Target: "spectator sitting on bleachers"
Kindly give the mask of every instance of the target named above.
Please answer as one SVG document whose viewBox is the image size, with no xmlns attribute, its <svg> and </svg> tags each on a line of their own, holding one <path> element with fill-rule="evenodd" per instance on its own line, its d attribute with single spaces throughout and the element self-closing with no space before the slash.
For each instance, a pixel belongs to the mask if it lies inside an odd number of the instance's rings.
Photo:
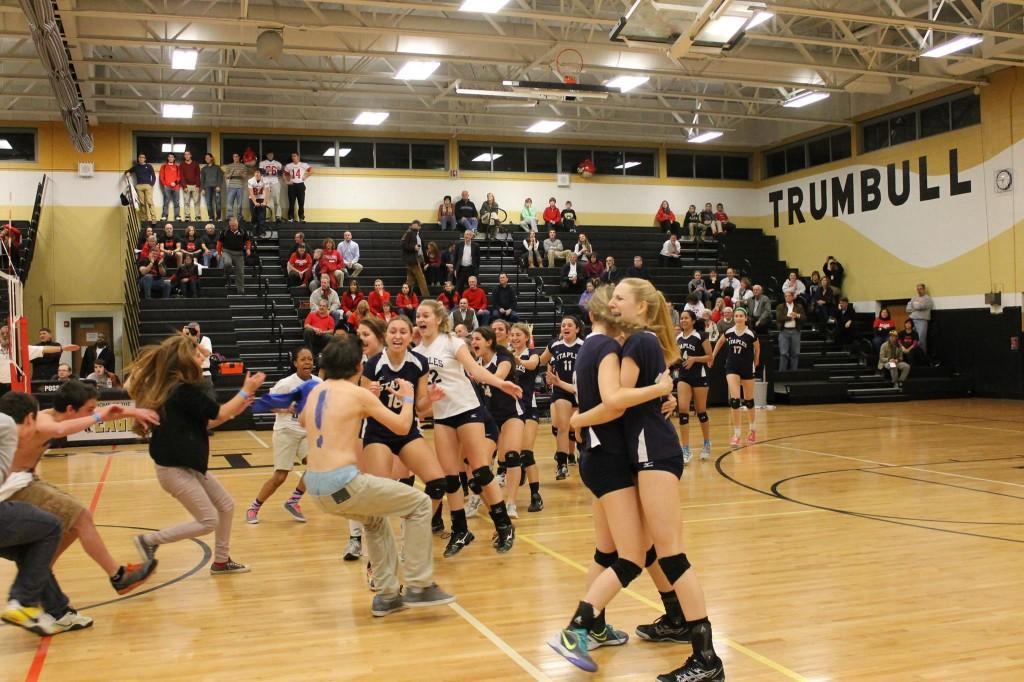
<svg viewBox="0 0 1024 682">
<path fill-rule="evenodd" d="M 835 313 L 840 293 L 835 287 L 833 287 L 827 277 L 822 277 L 820 286 L 818 290 L 817 296 L 814 300 L 814 313 L 819 321 L 826 324 L 835 322 Z"/>
<path fill-rule="evenodd" d="M 764 292 L 763 288 L 759 283 L 752 287 L 752 296 L 747 300 L 746 305 L 748 312 L 748 325 L 752 327 L 758 335 L 767 334 L 772 324 L 773 313 L 772 302 Z"/>
<path fill-rule="evenodd" d="M 805 295 L 806 303 L 809 313 L 813 308 L 816 300 L 820 297 L 821 283 L 821 274 L 817 271 L 813 271 L 810 276 L 809 281 Z"/>
<path fill-rule="evenodd" d="M 750 301 L 754 295 L 750 280 L 746 277 L 740 278 L 740 283 L 739 287 L 735 289 L 732 298 L 735 306 L 739 306 L 748 307 Z"/>
<path fill-rule="evenodd" d="M 216 226 L 212 223 L 207 223 L 200 239 L 200 246 L 202 251 L 201 258 L 202 265 L 205 267 L 217 267 L 219 263 L 217 251 L 217 243 L 219 236 L 216 231 Z"/>
<path fill-rule="evenodd" d="M 596 251 L 592 249 L 589 258 L 583 267 L 585 277 L 589 280 L 594 279 L 594 280 L 599 279 L 605 270 L 604 260 L 600 258 Z"/>
<path fill-rule="evenodd" d="M 540 243 L 537 239 L 536 232 L 529 232 L 523 241 L 524 253 L 524 258 L 527 268 L 537 268 L 542 267 L 543 257 Z"/>
<path fill-rule="evenodd" d="M 557 206 L 556 198 L 552 197 L 549 199 L 547 207 L 543 210 L 542 218 L 544 221 L 546 229 L 559 229 L 561 226 L 561 221 L 562 215 Z"/>
<path fill-rule="evenodd" d="M 903 348 L 900 344 L 897 330 L 889 331 L 889 337 L 880 349 L 877 367 L 882 374 L 890 377 L 895 387 L 901 390 L 910 372 L 910 365 L 905 361 Z"/>
<path fill-rule="evenodd" d="M 164 231 L 160 242 L 166 259 L 169 261 L 173 260 L 176 265 L 180 265 L 182 258 L 182 252 L 180 247 L 180 243 L 174 233 L 174 227 L 170 222 L 164 225 Z"/>
<path fill-rule="evenodd" d="M 304 321 L 303 340 L 305 345 L 313 351 L 314 358 L 319 355 L 334 332 L 336 325 L 336 318 L 330 313 L 328 300 L 324 298 L 319 300 L 315 308 L 308 313 Z"/>
<path fill-rule="evenodd" d="M 573 251 L 576 255 L 578 261 L 582 264 L 586 264 L 591 258 L 593 250 L 592 246 L 587 236 L 583 233 L 578 234 L 577 242 L 574 244 Z"/>
<path fill-rule="evenodd" d="M 692 279 L 688 283 L 688 293 L 694 295 L 703 303 L 708 292 L 700 270 L 694 271 Z M 699 320 L 700 315 L 697 316 Z"/>
<path fill-rule="evenodd" d="M 855 323 L 856 317 L 855 311 L 846 297 L 840 297 L 836 311 L 836 325 L 834 337 L 837 344 L 844 347 L 850 346 L 857 338 Z"/>
<path fill-rule="evenodd" d="M 415 320 L 416 310 L 419 306 L 419 299 L 416 293 L 412 291 L 407 282 L 402 284 L 395 301 L 396 305 L 397 313 L 405 316 L 411 320 Z M 386 301 L 382 303 L 382 311 L 391 305 Z M 388 321 L 386 317 L 384 321 Z"/>
<path fill-rule="evenodd" d="M 198 266 L 195 262 L 194 257 L 191 253 L 185 253 L 184 262 L 179 266 L 172 278 L 178 289 L 179 295 L 188 298 L 195 298 L 199 296 L 199 280 L 200 276 Z"/>
<path fill-rule="evenodd" d="M 180 247 L 182 254 L 182 261 L 184 262 L 184 255 L 192 255 L 194 261 L 198 260 L 201 254 L 201 243 L 194 225 L 188 225 L 185 230 L 185 235 L 183 239 L 180 243 Z"/>
<path fill-rule="evenodd" d="M 690 204 L 682 222 L 682 228 L 686 230 L 692 240 L 699 240 L 703 234 L 704 230 L 704 225 L 700 218 L 700 214 L 697 210 L 695 205 Z"/>
<path fill-rule="evenodd" d="M 667 200 L 663 200 L 660 205 L 655 218 L 656 222 L 660 225 L 661 229 L 667 234 L 673 234 L 678 237 L 681 233 L 681 229 L 680 225 L 676 220 L 675 214 L 671 209 Z"/>
<path fill-rule="evenodd" d="M 296 232 L 293 237 L 293 243 L 289 253 L 285 260 L 293 253 L 295 253 L 299 244 L 306 245 L 307 251 L 309 253 L 313 253 L 314 249 L 311 249 L 307 243 L 303 232 Z"/>
<path fill-rule="evenodd" d="M 305 244 L 299 244 L 296 251 L 291 254 L 286 265 L 288 287 L 296 287 L 300 286 L 305 287 L 309 285 L 311 281 L 313 270 L 313 262 L 312 255 L 307 252 Z"/>
<path fill-rule="evenodd" d="M 465 326 L 467 330 L 471 332 L 480 326 L 475 312 L 470 307 L 467 298 L 461 298 L 456 308 L 452 310 L 450 314 L 451 324 L 453 328 L 461 325 Z"/>
<path fill-rule="evenodd" d="M 563 245 L 556 232 L 554 229 L 548 231 L 548 237 L 543 243 L 543 249 L 547 256 L 548 268 L 556 267 L 556 259 L 566 260 L 568 256 L 572 251 L 563 248 Z"/>
<path fill-rule="evenodd" d="M 398 313 L 392 309 L 389 301 L 382 302 L 382 308 L 381 313 L 375 316 L 387 323 L 398 316 Z"/>
<path fill-rule="evenodd" d="M 644 263 L 642 256 L 637 255 L 633 257 L 633 263 L 626 273 L 626 277 L 634 277 L 651 281 L 651 276 L 648 268 Z"/>
<path fill-rule="evenodd" d="M 365 294 L 361 291 L 358 280 L 354 279 L 348 279 L 348 286 L 341 298 L 341 308 L 344 315 L 348 315 L 355 311 L 358 304 L 365 299 Z"/>
<path fill-rule="evenodd" d="M 717 324 L 722 318 L 724 310 L 726 306 L 726 301 L 725 297 L 718 297 L 710 309 L 710 317 L 711 321 Z"/>
<path fill-rule="evenodd" d="M 442 292 L 438 295 L 437 300 L 442 303 L 449 312 L 453 309 L 458 306 L 460 296 L 456 290 L 453 282 L 449 280 L 444 283 Z"/>
<path fill-rule="evenodd" d="M 461 323 L 454 326 L 453 331 L 454 334 L 457 338 L 465 340 L 469 337 L 470 331 L 466 325 Z M 475 315 L 474 320 L 475 322 Z"/>
<path fill-rule="evenodd" d="M 438 220 L 438 224 L 441 231 L 447 231 L 448 229 L 457 230 L 457 222 L 455 214 L 455 208 L 450 195 L 445 195 L 441 203 L 438 208 L 437 216 Z"/>
<path fill-rule="evenodd" d="M 96 360 L 102 360 L 107 368 L 114 372 L 115 368 L 115 357 L 113 351 L 108 344 L 105 332 L 97 332 L 94 343 L 83 349 L 82 362 L 80 370 L 80 375 L 83 379 Z"/>
<path fill-rule="evenodd" d="M 927 365 L 927 359 L 920 346 L 920 338 L 914 327 L 912 318 L 904 320 L 904 328 L 899 334 L 898 341 L 904 352 L 904 355 L 908 363 L 913 366 L 920 366 Z"/>
<path fill-rule="evenodd" d="M 454 207 L 455 213 L 459 226 L 464 230 L 469 230 L 475 233 L 477 231 L 479 223 L 479 215 L 476 206 L 469 198 L 469 191 L 462 191 L 460 200 L 456 202 Z"/>
<path fill-rule="evenodd" d="M 661 266 L 672 266 L 676 267 L 680 266 L 682 253 L 678 238 L 675 234 L 670 234 L 668 239 L 664 242 L 659 255 L 659 262 Z"/>
<path fill-rule="evenodd" d="M 714 216 L 722 231 L 729 233 L 736 229 L 735 224 L 730 221 L 728 215 L 725 211 L 722 203 L 717 203 Z"/>
<path fill-rule="evenodd" d="M 374 281 L 374 288 L 367 297 L 367 301 L 371 312 L 379 316 L 383 309 L 382 304 L 386 301 L 390 302 L 391 298 L 391 294 L 385 290 L 383 282 L 380 278 Z"/>
<path fill-rule="evenodd" d="M 520 226 L 525 230 L 529 232 L 536 232 L 538 228 L 537 210 L 533 207 L 532 198 L 527 197 L 520 212 Z"/>
<path fill-rule="evenodd" d="M 563 265 L 560 278 L 560 291 L 564 293 L 580 293 L 583 289 L 586 278 L 583 272 L 582 265 L 578 263 L 577 257 L 575 253 L 570 253 L 567 262 Z"/>
<path fill-rule="evenodd" d="M 341 254 L 337 249 L 335 241 L 329 237 L 324 239 L 319 260 L 319 276 L 328 275 L 330 279 L 331 288 L 339 288 L 343 286 L 345 274 L 345 263 Z"/>
<path fill-rule="evenodd" d="M 709 341 L 713 343 L 717 341 L 719 337 L 719 333 L 717 323 L 712 320 L 712 312 L 709 310 L 705 310 L 702 320 L 704 333 L 707 335 Z"/>
<path fill-rule="evenodd" d="M 84 380 L 95 382 L 98 389 L 106 389 L 117 388 L 121 386 L 121 382 L 117 375 L 107 369 L 104 362 L 97 360 L 93 366 L 93 372 L 86 376 Z"/>
<path fill-rule="evenodd" d="M 724 293 L 725 289 L 727 288 L 731 289 L 733 294 L 740 288 L 741 282 L 736 276 L 734 268 L 728 267 L 726 271 L 726 276 L 719 281 L 719 290 Z"/>
<path fill-rule="evenodd" d="M 713 239 L 718 237 L 718 236 L 721 231 L 721 226 L 715 218 L 715 213 L 710 202 L 707 202 L 701 214 L 701 222 L 703 223 L 705 231 L 710 234 Z"/>
<path fill-rule="evenodd" d="M 427 244 L 425 259 L 425 275 L 427 283 L 431 286 L 440 285 L 444 280 L 445 269 L 441 252 L 436 242 L 432 241 Z"/>
<path fill-rule="evenodd" d="M 327 311 L 334 319 L 335 323 L 339 322 L 342 318 L 340 298 L 337 293 L 331 286 L 330 277 L 326 274 L 321 274 L 319 282 L 320 286 L 313 291 L 309 300 L 311 312 L 318 310 L 320 303 L 324 301 L 327 305 Z"/>
<path fill-rule="evenodd" d="M 585 285 L 585 289 L 580 295 L 577 305 L 578 309 L 578 314 L 582 317 L 587 313 L 587 305 L 592 297 L 595 290 L 594 280 L 588 280 Z"/>
<path fill-rule="evenodd" d="M 359 261 L 361 255 L 358 243 L 353 240 L 353 236 L 351 232 L 346 230 L 343 235 L 343 241 L 336 247 L 341 255 L 344 265 L 344 269 L 347 275 L 351 277 L 357 277 L 363 271 L 363 266 Z"/>
<path fill-rule="evenodd" d="M 806 291 L 806 287 L 800 279 L 795 271 L 791 271 L 788 276 L 787 280 L 782 285 L 782 294 L 793 293 L 794 297 L 802 300 Z"/>
<path fill-rule="evenodd" d="M 456 246 L 454 261 L 454 272 L 457 289 L 462 289 L 467 285 L 468 279 L 478 273 L 480 265 L 480 245 L 473 240 L 474 232 L 468 229 L 463 236 L 463 241 Z"/>
<path fill-rule="evenodd" d="M 713 306 L 716 300 L 721 297 L 721 283 L 716 269 L 712 268 L 709 273 L 705 288 L 705 294 L 704 301 L 707 306 Z"/>
<path fill-rule="evenodd" d="M 490 298 L 491 303 L 490 316 L 490 320 L 501 319 L 506 320 L 513 323 L 518 321 L 519 317 L 517 311 L 517 298 L 516 289 L 509 284 L 509 278 L 507 274 L 503 272 L 499 274 L 499 284 L 492 292 Z"/>
<path fill-rule="evenodd" d="M 876 352 L 878 352 L 883 344 L 886 343 L 889 337 L 889 332 L 895 331 L 895 323 L 888 308 L 883 305 L 880 310 L 872 325 L 874 330 L 873 333 L 872 343 Z"/>
<path fill-rule="evenodd" d="M 56 374 L 52 375 L 49 380 L 63 382 L 71 380 L 72 376 L 72 368 L 70 364 L 62 362 L 58 364 Z M 38 380 L 44 380 L 44 377 L 39 377 Z"/>
<path fill-rule="evenodd" d="M 489 238 L 493 238 L 497 235 L 498 227 L 501 223 L 498 203 L 492 193 L 487 193 L 485 201 L 480 208 L 480 222 L 484 227 Z"/>
<path fill-rule="evenodd" d="M 455 269 L 456 271 L 456 255 L 460 242 L 456 240 L 451 242 L 446 250 L 442 254 L 442 260 L 445 270 L 445 280 L 454 282 L 456 279 Z"/>
<path fill-rule="evenodd" d="M 604 272 L 599 276 L 600 283 L 614 286 L 622 279 L 623 275 L 620 269 L 616 266 L 614 256 L 607 256 L 605 259 L 605 265 Z"/>
<path fill-rule="evenodd" d="M 146 243 L 150 241 L 150 237 L 156 235 L 152 227 L 153 226 L 146 226 L 143 231 L 137 245 L 137 250 L 143 249 Z"/>
<path fill-rule="evenodd" d="M 138 261 L 139 281 L 144 299 L 152 299 L 152 291 L 154 287 L 161 291 L 163 299 L 169 298 L 171 291 L 171 283 L 167 278 L 167 272 L 164 263 L 164 256 L 161 245 L 157 243 L 148 253 L 145 257 L 140 256 Z"/>
<path fill-rule="evenodd" d="M 702 319 L 707 308 L 704 305 L 696 292 L 692 292 L 687 295 L 686 302 L 683 307 L 683 311 L 690 311 L 695 317 L 698 320 Z"/>
<path fill-rule="evenodd" d="M 828 255 L 822 269 L 823 275 L 828 277 L 832 285 L 838 289 L 842 288 L 845 275 L 845 270 L 842 264 L 833 257 Z"/>
<path fill-rule="evenodd" d="M 490 314 L 486 292 L 478 286 L 478 282 L 477 277 L 472 276 L 468 278 L 468 287 L 462 292 L 462 298 L 467 300 L 470 308 L 474 311 L 480 324 L 487 325 L 490 320 Z"/>
<path fill-rule="evenodd" d="M 560 217 L 563 228 L 567 230 L 571 233 L 575 233 L 578 228 L 578 223 L 577 215 L 570 200 L 565 202 L 565 208 L 560 212 Z"/>
<path fill-rule="evenodd" d="M 733 318 L 734 311 L 732 307 L 728 306 L 722 308 L 722 314 L 721 318 L 717 323 L 718 330 L 720 335 L 724 333 L 733 326 L 734 322 Z"/>
<path fill-rule="evenodd" d="M 147 258 L 150 252 L 156 249 L 160 244 L 155 234 L 151 234 L 141 248 L 139 255 L 140 258 Z"/>
<path fill-rule="evenodd" d="M 357 329 L 361 321 L 368 318 L 375 317 L 370 308 L 368 301 L 364 299 L 357 304 L 355 310 L 348 316 L 347 321 L 350 332 Z"/>
</svg>

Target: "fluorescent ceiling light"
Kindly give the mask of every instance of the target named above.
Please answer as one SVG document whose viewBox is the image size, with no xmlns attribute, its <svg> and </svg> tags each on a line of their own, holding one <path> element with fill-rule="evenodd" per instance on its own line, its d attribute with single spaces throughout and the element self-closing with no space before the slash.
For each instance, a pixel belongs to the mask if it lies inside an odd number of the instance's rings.
<svg viewBox="0 0 1024 682">
<path fill-rule="evenodd" d="M 499 90 L 480 89 L 468 88 L 456 88 L 456 93 L 460 95 L 472 95 L 494 97 L 502 97 L 523 99 L 527 97 L 524 93 Z"/>
<path fill-rule="evenodd" d="M 643 76 L 619 76 L 610 80 L 605 83 L 607 87 L 619 89 L 623 94 L 649 81 L 649 77 Z"/>
<path fill-rule="evenodd" d="M 396 74 L 393 78 L 404 80 L 425 80 L 440 66 L 440 62 L 436 61 L 409 61 Z"/>
<path fill-rule="evenodd" d="M 473 162 L 490 162 L 500 158 L 504 155 L 500 153 L 483 153 L 472 159 Z"/>
<path fill-rule="evenodd" d="M 341 148 L 337 150 L 333 147 L 331 147 L 323 153 L 323 157 L 331 157 L 335 156 L 336 150 L 338 156 L 342 158 L 346 157 L 351 151 L 351 148 Z"/>
<path fill-rule="evenodd" d="M 827 92 L 807 92 L 791 97 L 782 105 L 787 108 L 801 108 L 828 98 L 831 94 Z"/>
<path fill-rule="evenodd" d="M 195 70 L 198 58 L 198 50 L 192 49 L 175 48 L 172 53 L 172 68 L 178 70 Z"/>
<path fill-rule="evenodd" d="M 374 126 L 382 124 L 389 116 L 389 112 L 371 112 L 367 111 L 359 114 L 354 121 L 354 124 L 359 125 L 370 125 Z"/>
<path fill-rule="evenodd" d="M 193 118 L 194 105 L 186 104 L 164 103 L 162 106 L 162 116 L 166 118 Z"/>
<path fill-rule="evenodd" d="M 767 11 L 760 11 L 754 14 L 754 15 L 746 25 L 745 30 L 749 30 L 758 26 L 766 22 L 774 16 L 774 13 Z"/>
<path fill-rule="evenodd" d="M 732 16 L 726 15 L 708 22 L 698 34 L 695 38 L 695 42 L 703 43 L 722 44 L 726 44 L 730 42 L 734 36 L 740 32 L 748 21 L 748 17 L 744 16 Z"/>
<path fill-rule="evenodd" d="M 160 150 L 164 153 L 183 153 L 187 146 L 183 143 L 172 144 L 170 143 L 163 143 Z"/>
<path fill-rule="evenodd" d="M 495 13 L 499 11 L 507 4 L 509 0 L 464 0 L 458 11 L 468 12 Z"/>
<path fill-rule="evenodd" d="M 641 162 L 637 161 L 630 161 L 614 166 L 614 169 L 618 170 L 623 169 L 629 169 L 641 165 Z"/>
<path fill-rule="evenodd" d="M 721 137 L 723 133 L 719 131 L 708 131 L 703 133 L 692 136 L 688 138 L 688 142 L 693 143 L 704 143 Z"/>
<path fill-rule="evenodd" d="M 966 49 L 982 42 L 982 37 L 975 35 L 964 35 L 949 41 L 941 44 L 921 53 L 921 57 L 926 57 L 937 58 L 946 56 L 952 53 Z"/>
<path fill-rule="evenodd" d="M 527 128 L 526 132 L 535 133 L 549 133 L 560 128 L 564 125 L 564 121 L 543 120 L 538 122 Z"/>
<path fill-rule="evenodd" d="M 0 139 L 0 150 L 12 150 L 13 148 L 10 142 L 6 139 Z"/>
</svg>

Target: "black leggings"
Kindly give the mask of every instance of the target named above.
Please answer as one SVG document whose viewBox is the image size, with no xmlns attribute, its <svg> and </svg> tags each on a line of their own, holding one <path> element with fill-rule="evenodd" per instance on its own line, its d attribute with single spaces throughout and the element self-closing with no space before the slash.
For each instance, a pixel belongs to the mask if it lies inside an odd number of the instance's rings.
<svg viewBox="0 0 1024 682">
<path fill-rule="evenodd" d="M 304 204 L 306 187 L 304 183 L 292 183 L 287 186 L 288 194 L 288 219 L 293 221 L 295 217 L 294 207 L 297 200 L 298 205 L 298 218 L 305 221 Z"/>
</svg>

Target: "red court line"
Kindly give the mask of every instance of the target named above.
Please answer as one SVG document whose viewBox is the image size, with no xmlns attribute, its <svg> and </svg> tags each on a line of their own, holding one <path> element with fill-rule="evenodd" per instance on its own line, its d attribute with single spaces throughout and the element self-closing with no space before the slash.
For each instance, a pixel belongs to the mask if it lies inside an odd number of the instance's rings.
<svg viewBox="0 0 1024 682">
<path fill-rule="evenodd" d="M 26 675 L 25 682 L 38 682 L 41 673 L 47 656 L 52 636 L 42 637 L 38 646 L 31 665 Z M 112 456 L 108 456 L 103 470 L 98 482 L 90 503 L 89 508 L 90 513 L 94 513 L 104 488 L 104 484 L 112 464 Z"/>
</svg>

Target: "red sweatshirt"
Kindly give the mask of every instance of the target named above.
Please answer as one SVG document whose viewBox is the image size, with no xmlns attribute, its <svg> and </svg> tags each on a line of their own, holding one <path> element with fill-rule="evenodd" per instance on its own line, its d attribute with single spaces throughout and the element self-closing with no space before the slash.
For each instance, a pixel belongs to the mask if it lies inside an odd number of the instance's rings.
<svg viewBox="0 0 1024 682">
<path fill-rule="evenodd" d="M 474 310 L 482 310 L 487 309 L 487 305 L 488 303 L 486 294 L 483 289 L 478 287 L 474 288 L 471 287 L 462 292 L 462 298 L 465 298 L 468 302 L 470 308 Z"/>
<path fill-rule="evenodd" d="M 660 207 L 656 215 L 656 221 L 659 223 L 666 221 L 673 222 L 675 221 L 675 215 L 671 210 L 667 211 L 663 211 Z"/>
<path fill-rule="evenodd" d="M 359 302 L 365 299 L 365 295 L 361 291 L 355 294 L 354 294 L 349 290 L 342 295 L 341 300 L 342 309 L 347 313 L 354 312 Z"/>
<path fill-rule="evenodd" d="M 543 210 L 542 218 L 545 222 L 558 223 L 561 221 L 561 211 L 556 207 L 549 206 Z"/>
<path fill-rule="evenodd" d="M 369 295 L 367 299 L 371 312 L 378 315 L 381 315 L 383 311 L 382 305 L 384 301 L 390 302 L 391 298 L 390 293 L 385 291 L 379 294 L 375 289 Z"/>
<path fill-rule="evenodd" d="M 408 296 L 402 293 L 397 294 L 396 301 L 396 306 L 399 308 L 417 308 L 419 305 L 419 300 L 416 293 L 412 292 Z"/>
<path fill-rule="evenodd" d="M 161 166 L 159 174 L 159 179 L 161 185 L 175 189 L 179 188 L 181 184 L 181 177 L 179 165 L 166 163 Z"/>
</svg>

